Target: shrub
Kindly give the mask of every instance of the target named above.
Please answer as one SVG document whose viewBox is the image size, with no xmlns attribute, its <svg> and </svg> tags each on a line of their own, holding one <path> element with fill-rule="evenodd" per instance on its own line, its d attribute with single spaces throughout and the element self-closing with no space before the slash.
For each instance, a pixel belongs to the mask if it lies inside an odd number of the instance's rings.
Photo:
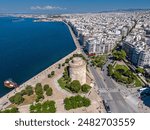
<svg viewBox="0 0 150 130">
<path fill-rule="evenodd" d="M 108 66 L 108 75 L 111 76 L 113 75 L 113 67 L 110 63 Z"/>
<path fill-rule="evenodd" d="M 65 66 L 65 63 L 63 63 L 62 66 Z"/>
<path fill-rule="evenodd" d="M 52 71 L 51 74 L 53 77 L 55 75 L 55 71 Z"/>
<path fill-rule="evenodd" d="M 0 111 L 0 113 L 19 113 L 18 108 L 17 107 L 13 107 L 13 108 Z"/>
<path fill-rule="evenodd" d="M 86 84 L 84 84 L 84 86 L 83 84 L 81 88 L 82 92 L 87 93 L 90 91 L 91 88 L 92 87 Z"/>
<path fill-rule="evenodd" d="M 27 95 L 26 90 L 23 90 L 19 93 L 23 96 L 26 95 L 26 93 Z"/>
<path fill-rule="evenodd" d="M 36 105 L 31 105 L 30 108 L 30 112 L 33 113 L 55 113 L 56 111 L 55 102 L 53 101 L 47 101 L 41 104 L 41 103 L 34 104 Z"/>
<path fill-rule="evenodd" d="M 59 64 L 58 67 L 58 69 L 61 69 L 61 64 Z"/>
<path fill-rule="evenodd" d="M 44 91 L 48 91 L 46 90 L 49 89 L 49 85 L 47 84 L 45 85 L 44 86 Z"/>
<path fill-rule="evenodd" d="M 36 84 L 35 91 L 37 98 L 36 96 L 36 101 L 37 103 L 40 99 L 44 99 L 43 90 L 41 83 L 37 83 L 39 84 Z"/>
<path fill-rule="evenodd" d="M 40 99 L 38 100 L 43 99 L 44 99 L 44 95 L 37 95 L 37 99 Z"/>
<path fill-rule="evenodd" d="M 65 61 L 66 64 L 69 63 L 70 59 L 67 58 Z"/>
<path fill-rule="evenodd" d="M 87 98 L 83 97 L 83 106 L 87 107 L 91 105 L 91 101 Z"/>
<path fill-rule="evenodd" d="M 124 50 L 118 51 L 115 50 L 113 53 L 114 58 L 117 60 L 124 60 L 126 57 L 126 52 Z"/>
<path fill-rule="evenodd" d="M 87 107 L 91 105 L 91 101 L 87 98 L 83 97 L 79 95 L 75 96 L 74 96 L 67 98 L 64 99 L 64 106 L 66 110 L 74 109 L 79 108 L 85 106 L 83 107 Z"/>
<path fill-rule="evenodd" d="M 81 89 L 81 85 L 79 81 L 77 80 L 75 80 L 71 82 L 70 86 L 70 90 L 74 93 L 78 93 Z"/>
<path fill-rule="evenodd" d="M 32 86 L 27 86 L 25 90 L 27 95 L 29 96 L 33 94 L 34 93 L 33 90 Z"/>
<path fill-rule="evenodd" d="M 138 67 L 136 70 L 137 73 L 142 73 L 143 74 L 145 72 L 143 68 Z"/>
<path fill-rule="evenodd" d="M 20 105 L 22 102 L 23 104 L 24 99 L 21 94 L 22 93 L 18 93 L 13 96 L 9 98 L 10 102 L 15 104 Z"/>
<path fill-rule="evenodd" d="M 52 77 L 51 74 L 48 74 L 48 78 L 51 78 Z"/>
<path fill-rule="evenodd" d="M 52 88 L 48 88 L 46 91 L 46 95 L 49 96 L 51 96 L 53 91 Z"/>
<path fill-rule="evenodd" d="M 48 78 L 52 78 L 55 74 L 55 71 L 52 71 L 51 74 L 48 74 Z"/>
<path fill-rule="evenodd" d="M 43 91 L 41 83 L 38 83 L 37 85 L 36 83 L 35 92 L 38 96 L 39 95 L 43 95 Z"/>
</svg>

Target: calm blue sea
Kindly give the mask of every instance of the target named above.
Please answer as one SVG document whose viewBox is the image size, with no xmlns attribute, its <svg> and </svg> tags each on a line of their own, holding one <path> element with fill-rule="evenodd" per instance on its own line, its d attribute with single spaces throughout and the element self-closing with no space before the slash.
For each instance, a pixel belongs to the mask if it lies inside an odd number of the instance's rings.
<svg viewBox="0 0 150 130">
<path fill-rule="evenodd" d="M 47 23 L 43 22 L 37 23 L 33 22 L 32 23 L 33 19 L 25 19 L 17 20 L 16 18 L 8 17 L 1 17 L 0 20 L 0 97 L 11 91 L 11 90 L 3 86 L 3 81 L 10 78 L 12 79 L 19 84 L 21 84 L 40 72 L 45 69 L 71 52 L 75 50 L 75 48 L 76 48 L 70 33 L 69 30 L 65 24 L 60 22 L 51 22 Z"/>
</svg>

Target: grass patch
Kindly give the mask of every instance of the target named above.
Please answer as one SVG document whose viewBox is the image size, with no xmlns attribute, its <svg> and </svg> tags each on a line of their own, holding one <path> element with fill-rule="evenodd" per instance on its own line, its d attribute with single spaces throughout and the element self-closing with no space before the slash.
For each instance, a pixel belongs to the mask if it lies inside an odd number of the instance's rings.
<svg viewBox="0 0 150 130">
<path fill-rule="evenodd" d="M 66 83 L 66 82 L 63 77 L 59 79 L 58 82 L 61 88 L 64 89 L 65 89 Z"/>
<path fill-rule="evenodd" d="M 19 105 L 15 104 L 11 104 L 6 108 L 11 108 L 25 105 L 32 104 L 35 100 L 35 98 L 36 100 L 35 95 L 28 96 L 26 95 L 22 97 L 24 97 L 24 102 Z"/>
<path fill-rule="evenodd" d="M 5 109 L 10 108 L 17 107 L 17 105 L 15 104 L 11 104 Z"/>
<path fill-rule="evenodd" d="M 133 86 L 138 87 L 142 86 L 143 85 L 142 81 L 138 78 L 136 74 L 131 71 L 126 65 L 122 65 L 116 64 L 115 66 L 109 65 L 108 68 L 108 74 L 114 78 L 117 82 L 120 82 L 124 84 L 131 85 L 133 84 Z"/>
<path fill-rule="evenodd" d="M 130 69 L 126 66 L 124 65 L 115 64 L 117 65 L 113 68 L 116 70 L 122 70 L 126 71 Z"/>
<path fill-rule="evenodd" d="M 135 77 L 135 81 L 134 79 L 135 83 L 134 83 L 136 87 L 139 87 L 143 85 L 142 81 L 136 76 Z"/>
<path fill-rule="evenodd" d="M 60 87 L 65 90 L 69 92 L 72 92 L 67 88 L 66 87 L 67 84 L 64 78 L 63 77 L 59 79 L 58 82 Z"/>
<path fill-rule="evenodd" d="M 25 95 L 24 98 L 25 99 L 23 103 L 22 102 L 21 106 L 31 104 L 35 101 L 36 97 L 37 96 L 33 95 L 29 96 Z"/>
</svg>

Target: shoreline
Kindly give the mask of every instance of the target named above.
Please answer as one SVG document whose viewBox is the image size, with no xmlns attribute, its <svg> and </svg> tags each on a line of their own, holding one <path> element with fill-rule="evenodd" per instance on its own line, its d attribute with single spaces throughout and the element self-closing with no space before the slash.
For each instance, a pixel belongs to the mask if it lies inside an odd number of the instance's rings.
<svg viewBox="0 0 150 130">
<path fill-rule="evenodd" d="M 33 86 L 40 82 L 47 77 L 47 76 L 51 71 L 55 71 L 56 68 L 58 68 L 58 64 L 60 64 L 64 63 L 66 59 L 70 57 L 74 54 L 80 53 L 81 52 L 80 45 L 77 39 L 76 38 L 76 37 L 71 28 L 68 24 L 63 21 L 60 21 L 66 25 L 68 29 L 73 40 L 76 47 L 76 49 L 72 52 L 67 55 L 53 64 L 49 66 L 49 67 L 44 70 L 40 72 L 39 73 L 28 80 L 26 81 L 18 87 L 19 88 L 14 89 L 0 98 L 0 110 L 2 110 L 6 108 L 11 104 L 9 100 L 9 97 L 13 96 L 15 93 L 19 92 L 24 89 L 27 85 L 31 85 Z"/>
</svg>

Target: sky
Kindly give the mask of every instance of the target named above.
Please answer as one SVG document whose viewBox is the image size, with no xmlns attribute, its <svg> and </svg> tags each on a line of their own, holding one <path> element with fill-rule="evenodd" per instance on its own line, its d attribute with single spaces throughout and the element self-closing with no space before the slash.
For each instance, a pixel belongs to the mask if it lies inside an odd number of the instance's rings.
<svg viewBox="0 0 150 130">
<path fill-rule="evenodd" d="M 0 0 L 0 13 L 48 13 L 52 14 L 69 13 L 76 13 L 95 12 L 106 11 L 110 10 L 125 9 L 135 9 L 139 8 L 146 9 L 150 9 L 150 0 Z"/>
</svg>

